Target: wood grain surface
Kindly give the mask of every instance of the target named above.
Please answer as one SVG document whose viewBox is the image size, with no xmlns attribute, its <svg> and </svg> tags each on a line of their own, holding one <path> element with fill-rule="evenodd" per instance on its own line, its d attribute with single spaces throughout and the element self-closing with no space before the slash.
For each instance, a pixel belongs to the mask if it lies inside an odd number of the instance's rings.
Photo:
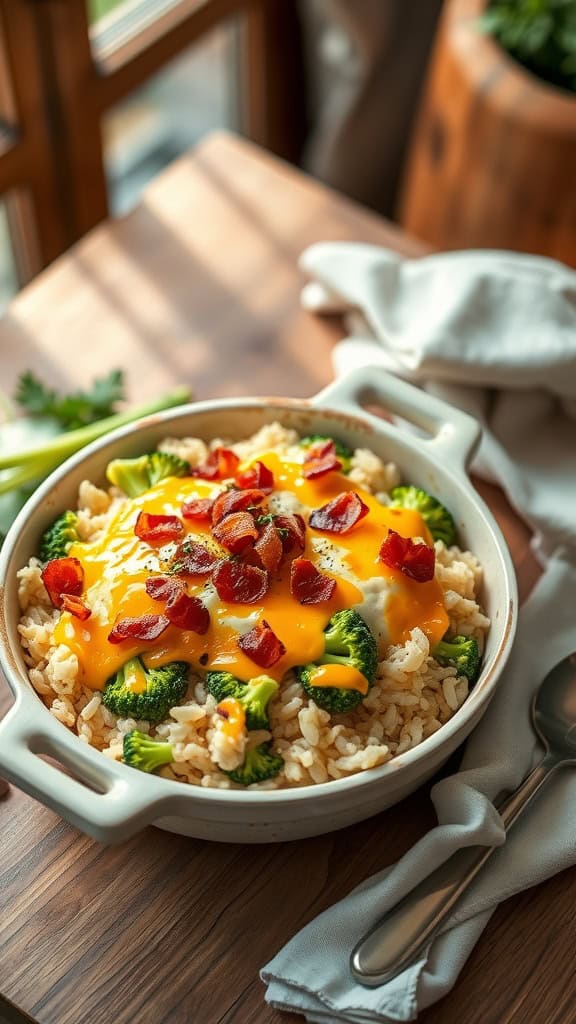
<svg viewBox="0 0 576 1024">
<path fill-rule="evenodd" d="M 119 848 L 105 848 L 79 833 L 14 787 L 0 803 L 0 993 L 40 1024 L 295 1024 L 300 1018 L 267 1008 L 257 970 L 303 925 L 376 870 L 398 859 L 435 821 L 427 787 L 373 819 L 334 834 L 289 844 L 248 847 L 207 843 L 148 829 Z M 297 256 L 305 245 L 325 238 L 375 241 L 416 256 L 423 248 L 382 221 L 236 139 L 218 135 L 171 167 L 150 187 L 137 211 L 121 221 L 98 228 L 15 301 L 0 328 L 4 388 L 10 391 L 18 371 L 31 366 L 55 383 L 85 383 L 96 373 L 121 364 L 127 368 L 131 400 L 140 400 L 176 383 L 189 382 L 198 397 L 259 393 L 310 395 L 331 378 L 330 347 L 343 331 L 339 322 L 316 319 L 300 311 Z M 572 903 L 575 875 L 569 872 L 508 902 L 495 913 L 452 994 L 420 1018 L 426 1024 L 572 1024 L 575 991 L 571 952 L 576 935 Z M 508 535 L 524 594 L 538 573 L 527 548 L 528 534 L 495 488 L 481 487 Z M 0 712 L 11 703 L 6 687 L 0 689 Z"/>
</svg>

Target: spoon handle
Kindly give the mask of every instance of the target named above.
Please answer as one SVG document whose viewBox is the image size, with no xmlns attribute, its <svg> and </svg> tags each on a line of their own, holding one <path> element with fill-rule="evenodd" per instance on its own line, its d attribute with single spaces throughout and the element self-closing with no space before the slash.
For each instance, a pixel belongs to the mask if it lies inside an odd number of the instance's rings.
<svg viewBox="0 0 576 1024">
<path fill-rule="evenodd" d="M 433 939 L 454 909 L 455 905 L 497 847 L 481 847 L 476 846 L 461 849 L 434 871 L 387 913 L 357 945 L 351 954 L 350 967 L 355 980 L 369 988 L 383 984 L 415 961 Z M 498 809 L 507 833 L 560 761 L 548 753 L 543 761 L 533 769 L 517 790 Z"/>
</svg>

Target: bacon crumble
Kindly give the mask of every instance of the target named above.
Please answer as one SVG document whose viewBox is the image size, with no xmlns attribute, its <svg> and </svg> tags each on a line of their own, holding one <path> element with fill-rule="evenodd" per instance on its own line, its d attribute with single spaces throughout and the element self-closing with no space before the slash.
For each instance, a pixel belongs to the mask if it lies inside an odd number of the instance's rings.
<svg viewBox="0 0 576 1024">
<path fill-rule="evenodd" d="M 302 475 L 307 479 L 318 479 L 326 475 L 331 472 L 342 469 L 342 462 L 338 459 L 334 442 L 331 440 L 312 445 L 308 451 L 303 467 Z"/>
<path fill-rule="evenodd" d="M 91 616 L 92 612 L 91 610 L 81 598 L 70 594 L 64 594 L 62 597 L 62 610 L 68 612 L 81 621 L 85 621 Z"/>
<path fill-rule="evenodd" d="M 168 601 L 174 598 L 184 590 L 184 585 L 183 581 L 174 576 L 163 576 L 159 575 L 150 577 L 146 580 L 145 585 L 146 593 L 154 600 Z"/>
<path fill-rule="evenodd" d="M 169 627 L 170 621 L 165 615 L 153 614 L 149 614 L 137 617 L 128 617 L 117 621 L 108 636 L 109 643 L 117 644 L 127 640 L 154 641 Z"/>
<path fill-rule="evenodd" d="M 233 513 L 247 510 L 260 505 L 266 496 L 263 490 L 257 489 L 248 489 L 240 491 L 233 490 L 222 493 L 215 499 L 212 511 L 212 522 L 216 525 L 226 516 Z"/>
<path fill-rule="evenodd" d="M 309 518 L 309 525 L 323 532 L 340 533 L 347 533 L 358 522 L 367 515 L 369 509 L 356 492 L 352 491 L 345 491 L 338 495 L 328 503 L 312 511 Z"/>
<path fill-rule="evenodd" d="M 243 490 L 255 488 L 260 490 L 267 494 L 271 493 L 275 485 L 273 473 L 265 464 L 258 460 L 253 465 L 246 469 L 236 473 L 235 480 L 237 486 Z"/>
<path fill-rule="evenodd" d="M 208 574 L 218 565 L 218 558 L 202 543 L 189 540 L 185 540 L 176 551 L 171 566 L 173 572 L 178 575 L 187 576 L 199 576 Z"/>
<path fill-rule="evenodd" d="M 258 666 L 265 669 L 270 668 L 280 660 L 286 652 L 285 646 L 273 631 L 264 618 L 251 630 L 238 638 L 238 647 Z"/>
<path fill-rule="evenodd" d="M 230 449 L 223 447 L 216 447 L 209 455 L 205 463 L 191 470 L 191 476 L 209 480 L 221 480 L 233 477 L 240 462 L 238 456 Z"/>
<path fill-rule="evenodd" d="M 214 498 L 192 498 L 183 503 L 181 508 L 181 512 L 184 519 L 196 521 L 210 520 L 214 503 Z"/>
<path fill-rule="evenodd" d="M 319 604 L 330 600 L 333 596 L 336 589 L 336 580 L 321 573 L 309 559 L 300 557 L 293 560 L 291 565 L 290 584 L 290 590 L 292 595 L 300 604 L 307 605 Z"/>
<path fill-rule="evenodd" d="M 54 607 L 61 608 L 63 595 L 68 595 L 79 597 L 82 593 L 84 581 L 84 568 L 78 558 L 70 557 L 50 560 L 43 569 L 41 574 L 42 580 Z"/>
<path fill-rule="evenodd" d="M 303 472 L 303 476 L 307 479 L 318 479 L 326 475 L 331 472 L 342 469 L 342 463 L 333 455 L 329 455 L 321 459 L 307 460 L 304 465 Z"/>
<path fill-rule="evenodd" d="M 268 573 L 256 566 L 230 561 L 220 561 L 212 576 L 212 580 L 220 598 L 225 601 L 232 603 L 243 603 L 252 604 L 262 599 L 268 590 L 269 582 Z"/>
<path fill-rule="evenodd" d="M 212 529 L 213 535 L 218 542 L 233 554 L 241 554 L 248 548 L 252 546 L 254 541 L 258 538 L 258 531 L 252 516 L 247 511 L 238 511 L 225 516 Z"/>
<path fill-rule="evenodd" d="M 284 553 L 281 539 L 274 521 L 271 521 L 264 525 L 254 546 L 254 550 L 258 557 L 263 568 L 271 573 L 276 572 L 280 565 Z"/>
<path fill-rule="evenodd" d="M 405 576 L 419 583 L 427 582 L 433 579 L 435 570 L 435 550 L 423 542 L 416 542 L 411 538 L 405 538 L 391 528 L 388 533 L 380 548 L 379 557 L 388 567 L 400 570 Z"/>
<path fill-rule="evenodd" d="M 177 516 L 171 515 L 151 514 L 141 510 L 138 515 L 134 529 L 134 533 L 139 539 L 152 544 L 160 544 L 179 539 L 182 535 L 184 530 L 183 524 Z"/>
<path fill-rule="evenodd" d="M 183 591 L 181 593 L 173 595 L 169 600 L 166 606 L 166 615 L 170 623 L 184 630 L 192 631 L 203 636 L 208 630 L 210 623 L 210 615 L 208 610 L 198 597 L 189 595 Z"/>
<path fill-rule="evenodd" d="M 295 547 L 299 550 L 304 550 L 305 544 L 306 524 L 304 518 L 298 513 L 291 513 L 289 514 L 279 514 L 274 517 L 274 523 L 279 534 L 283 547 L 284 553 L 289 554 Z"/>
</svg>

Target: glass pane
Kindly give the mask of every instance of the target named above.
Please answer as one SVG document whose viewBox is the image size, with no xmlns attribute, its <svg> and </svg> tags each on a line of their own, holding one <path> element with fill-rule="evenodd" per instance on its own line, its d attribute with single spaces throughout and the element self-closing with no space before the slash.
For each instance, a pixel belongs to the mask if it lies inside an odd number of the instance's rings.
<svg viewBox="0 0 576 1024">
<path fill-rule="evenodd" d="M 88 0 L 88 14 L 91 24 L 97 21 L 98 17 L 103 17 L 107 14 L 116 7 L 120 7 L 124 0 Z"/>
<path fill-rule="evenodd" d="M 91 26 L 95 27 L 97 22 L 102 22 L 98 27 L 98 32 L 115 32 L 120 36 L 127 32 L 131 32 L 154 20 L 171 8 L 177 5 L 180 0 L 87 0 L 88 15 Z M 93 40 L 95 46 L 103 45 L 100 40 Z M 112 13 L 115 17 L 104 21 Z"/>
<path fill-rule="evenodd" d="M 0 200 L 0 313 L 4 311 L 9 301 L 16 293 L 18 289 L 18 283 L 5 203 Z"/>
<path fill-rule="evenodd" d="M 123 0 L 88 0 L 88 9 L 90 22 L 93 23 L 106 15 L 115 8 L 117 8 L 122 4 Z"/>
<path fill-rule="evenodd" d="M 122 215 L 135 205 L 143 188 L 164 167 L 195 143 L 207 132 L 216 128 L 237 128 L 238 122 L 237 22 L 233 21 L 218 26 L 129 97 L 106 114 L 103 121 L 104 151 L 111 212 Z"/>
</svg>

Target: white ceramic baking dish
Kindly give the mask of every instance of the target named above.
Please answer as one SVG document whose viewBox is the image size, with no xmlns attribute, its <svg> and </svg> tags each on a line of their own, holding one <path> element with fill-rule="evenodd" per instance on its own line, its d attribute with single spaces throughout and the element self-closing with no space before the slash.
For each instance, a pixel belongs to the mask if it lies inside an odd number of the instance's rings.
<svg viewBox="0 0 576 1024">
<path fill-rule="evenodd" d="M 297 839 L 345 827 L 391 806 L 429 779 L 470 733 L 485 710 L 505 666 L 515 632 L 517 608 L 515 576 L 505 541 L 491 514 L 468 481 L 465 468 L 479 438 L 479 426 L 472 418 L 377 368 L 363 368 L 335 382 L 310 401 L 263 398 L 204 402 L 170 410 L 112 433 L 70 458 L 38 489 L 17 518 L 6 539 L 0 559 L 1 617 L 0 649 L 2 665 L 16 702 L 0 725 L 0 773 L 79 828 L 102 842 L 119 842 L 147 824 L 194 837 L 231 842 L 262 842 Z M 485 570 L 483 600 L 492 621 L 480 678 L 464 705 L 439 731 L 382 767 L 316 786 L 273 792 L 228 791 L 198 788 L 138 772 L 122 764 L 111 762 L 54 719 L 35 693 L 28 680 L 17 631 L 19 613 L 15 572 L 37 551 L 41 533 L 62 509 L 75 506 L 81 480 L 103 481 L 106 463 L 114 457 L 129 456 L 152 450 L 165 435 L 236 438 L 247 437 L 264 424 L 275 419 L 304 433 L 332 433 L 352 445 L 369 447 L 386 460 L 398 463 L 405 481 L 419 485 L 439 497 L 454 514 L 462 544 L 478 556 Z M 371 414 L 363 407 L 378 404 L 398 418 L 397 426 Z M 67 769 L 71 776 L 36 755 L 49 754 Z M 406 428 L 404 421 L 419 429 Z"/>
</svg>

